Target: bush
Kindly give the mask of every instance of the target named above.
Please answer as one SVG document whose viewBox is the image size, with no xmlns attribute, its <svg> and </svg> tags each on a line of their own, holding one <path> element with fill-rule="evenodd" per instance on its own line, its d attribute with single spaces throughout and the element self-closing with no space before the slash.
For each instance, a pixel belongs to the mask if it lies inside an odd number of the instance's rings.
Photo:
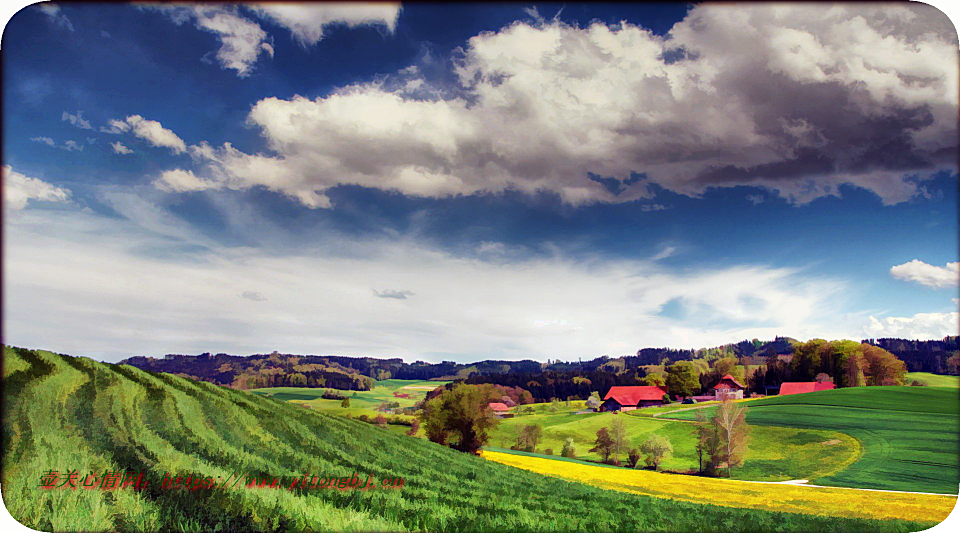
<svg viewBox="0 0 960 533">
<path fill-rule="evenodd" d="M 552 448 L 548 448 L 544 450 L 544 454 L 547 455 L 554 455 Z"/>
<path fill-rule="evenodd" d="M 641 453 L 638 448 L 634 448 L 629 451 L 628 456 L 628 466 L 632 468 L 637 465 L 641 457 Z"/>
<path fill-rule="evenodd" d="M 561 453 L 561 457 L 576 458 L 576 450 L 574 442 L 572 438 L 567 438 L 563 446 Z"/>
</svg>

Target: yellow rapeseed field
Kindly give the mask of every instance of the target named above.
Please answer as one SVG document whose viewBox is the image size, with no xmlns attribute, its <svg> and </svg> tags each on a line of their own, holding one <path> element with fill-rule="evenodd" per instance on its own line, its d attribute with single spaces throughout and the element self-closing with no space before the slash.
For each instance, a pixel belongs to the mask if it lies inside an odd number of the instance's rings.
<svg viewBox="0 0 960 533">
<path fill-rule="evenodd" d="M 957 503 L 957 496 L 901 493 L 839 488 L 808 487 L 770 483 L 760 483 L 672 474 L 622 468 L 609 468 L 572 462 L 486 451 L 482 457 L 492 461 L 543 474 L 580 482 L 604 488 L 676 500 L 733 507 L 847 517 L 928 521 L 941 521 L 947 517 Z"/>
</svg>

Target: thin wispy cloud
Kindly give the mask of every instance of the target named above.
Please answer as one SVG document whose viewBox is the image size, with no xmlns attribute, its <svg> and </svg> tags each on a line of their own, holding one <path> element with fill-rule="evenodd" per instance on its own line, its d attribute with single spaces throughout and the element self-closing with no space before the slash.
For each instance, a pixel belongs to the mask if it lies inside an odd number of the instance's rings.
<svg viewBox="0 0 960 533">
<path fill-rule="evenodd" d="M 373 290 L 374 295 L 379 298 L 405 300 L 409 297 L 414 295 L 414 293 L 410 291 L 406 290 L 399 290 L 386 289 L 382 291 Z"/>
</svg>

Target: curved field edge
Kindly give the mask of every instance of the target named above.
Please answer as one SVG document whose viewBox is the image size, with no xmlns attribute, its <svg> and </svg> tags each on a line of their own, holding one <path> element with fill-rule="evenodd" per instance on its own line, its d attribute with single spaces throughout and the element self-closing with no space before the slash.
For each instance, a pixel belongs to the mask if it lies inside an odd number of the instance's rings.
<svg viewBox="0 0 960 533">
<path fill-rule="evenodd" d="M 509 454 L 489 450 L 483 452 L 483 457 L 494 462 L 563 479 L 574 480 L 600 487 L 632 493 L 691 502 L 774 511 L 861 518 L 921 520 L 928 519 L 943 521 L 957 504 L 957 497 L 922 494 L 894 493 L 852 489 L 815 487 L 698 477 L 560 461 L 527 455 Z"/>
<path fill-rule="evenodd" d="M 960 481 L 960 391 L 956 389 L 925 387 L 860 387 L 786 396 L 768 397 L 750 402 L 746 421 L 752 425 L 781 426 L 805 429 L 831 430 L 846 433 L 861 442 L 862 452 L 859 458 L 843 470 L 811 480 L 815 484 L 832 486 L 949 494 L 957 494 Z M 694 420 L 693 411 L 666 413 L 659 418 Z M 707 407 L 708 412 L 715 408 Z"/>
<path fill-rule="evenodd" d="M 5 506 L 18 521 L 34 529 L 64 531 L 278 531 L 592 531 L 627 530 L 658 531 L 918 531 L 932 522 L 829 517 L 705 505 L 619 492 L 522 471 L 416 439 L 399 436 L 373 426 L 243 392 L 169 375 L 50 353 L 4 347 L 2 489 Z M 261 476 L 299 476 L 305 473 L 329 476 L 372 475 L 377 478 L 405 477 L 404 488 L 360 491 L 247 489 L 182 491 L 161 489 L 158 482 L 164 474 L 227 477 L 238 472 Z M 49 470 L 87 472 L 120 471 L 144 472 L 152 484 L 144 490 L 42 490 L 39 478 Z"/>
</svg>

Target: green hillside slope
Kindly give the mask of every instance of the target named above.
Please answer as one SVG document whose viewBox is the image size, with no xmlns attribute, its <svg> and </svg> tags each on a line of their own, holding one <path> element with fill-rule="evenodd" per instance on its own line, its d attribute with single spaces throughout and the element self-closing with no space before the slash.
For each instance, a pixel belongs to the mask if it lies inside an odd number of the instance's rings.
<svg viewBox="0 0 960 533">
<path fill-rule="evenodd" d="M 749 402 L 748 423 L 753 424 L 839 431 L 857 438 L 863 444 L 863 454 L 855 463 L 833 475 L 811 480 L 816 484 L 880 489 L 957 494 L 960 471 L 960 398 L 957 389 L 925 387 L 859 387 L 784 396 L 775 396 Z M 663 417 L 692 420 L 695 412 L 683 411 Z"/>
<path fill-rule="evenodd" d="M 616 419 L 623 420 L 629 446 L 638 446 L 653 433 L 668 438 L 673 448 L 672 454 L 661 463 L 661 469 L 668 471 L 697 471 L 698 465 L 696 427 L 688 423 L 639 415 L 629 416 L 643 410 L 636 410 L 628 414 L 602 413 L 577 414 L 567 413 L 526 415 L 503 420 L 491 439 L 491 445 L 504 449 L 514 444 L 522 426 L 538 424 L 544 429 L 538 444 L 538 451 L 551 449 L 554 454 L 559 455 L 566 439 L 573 439 L 579 459 L 601 460 L 599 453 L 589 451 L 595 444 L 597 432 L 601 427 L 611 428 Z M 734 471 L 733 477 L 737 479 L 767 481 L 780 481 L 827 475 L 843 468 L 857 457 L 859 450 L 856 440 L 840 432 L 768 426 L 757 426 L 751 433 L 750 452 L 742 466 Z M 832 442 L 828 447 L 823 442 Z"/>
<path fill-rule="evenodd" d="M 921 524 L 827 518 L 698 505 L 608 491 L 512 468 L 456 452 L 421 439 L 400 437 L 376 427 L 244 392 L 168 375 L 154 375 L 129 366 L 111 365 L 46 352 L 4 348 L 3 498 L 12 516 L 32 528 L 50 531 L 262 530 L 593 531 L 627 530 L 714 531 L 735 529 L 747 531 L 840 531 L 921 530 Z M 369 474 L 378 479 L 400 476 L 406 479 L 403 488 L 367 490 L 202 489 L 194 491 L 161 489 L 159 482 L 164 473 L 228 478 L 239 473 L 262 476 L 336 475 Z M 40 477 L 51 470 L 80 473 L 126 470 L 145 472 L 153 484 L 143 490 L 40 489 Z"/>
<path fill-rule="evenodd" d="M 924 372 L 911 372 L 906 374 L 905 379 L 905 383 L 910 384 L 914 381 L 918 381 L 927 386 L 934 387 L 941 387 L 960 388 L 960 376 L 942 375 Z"/>
</svg>

